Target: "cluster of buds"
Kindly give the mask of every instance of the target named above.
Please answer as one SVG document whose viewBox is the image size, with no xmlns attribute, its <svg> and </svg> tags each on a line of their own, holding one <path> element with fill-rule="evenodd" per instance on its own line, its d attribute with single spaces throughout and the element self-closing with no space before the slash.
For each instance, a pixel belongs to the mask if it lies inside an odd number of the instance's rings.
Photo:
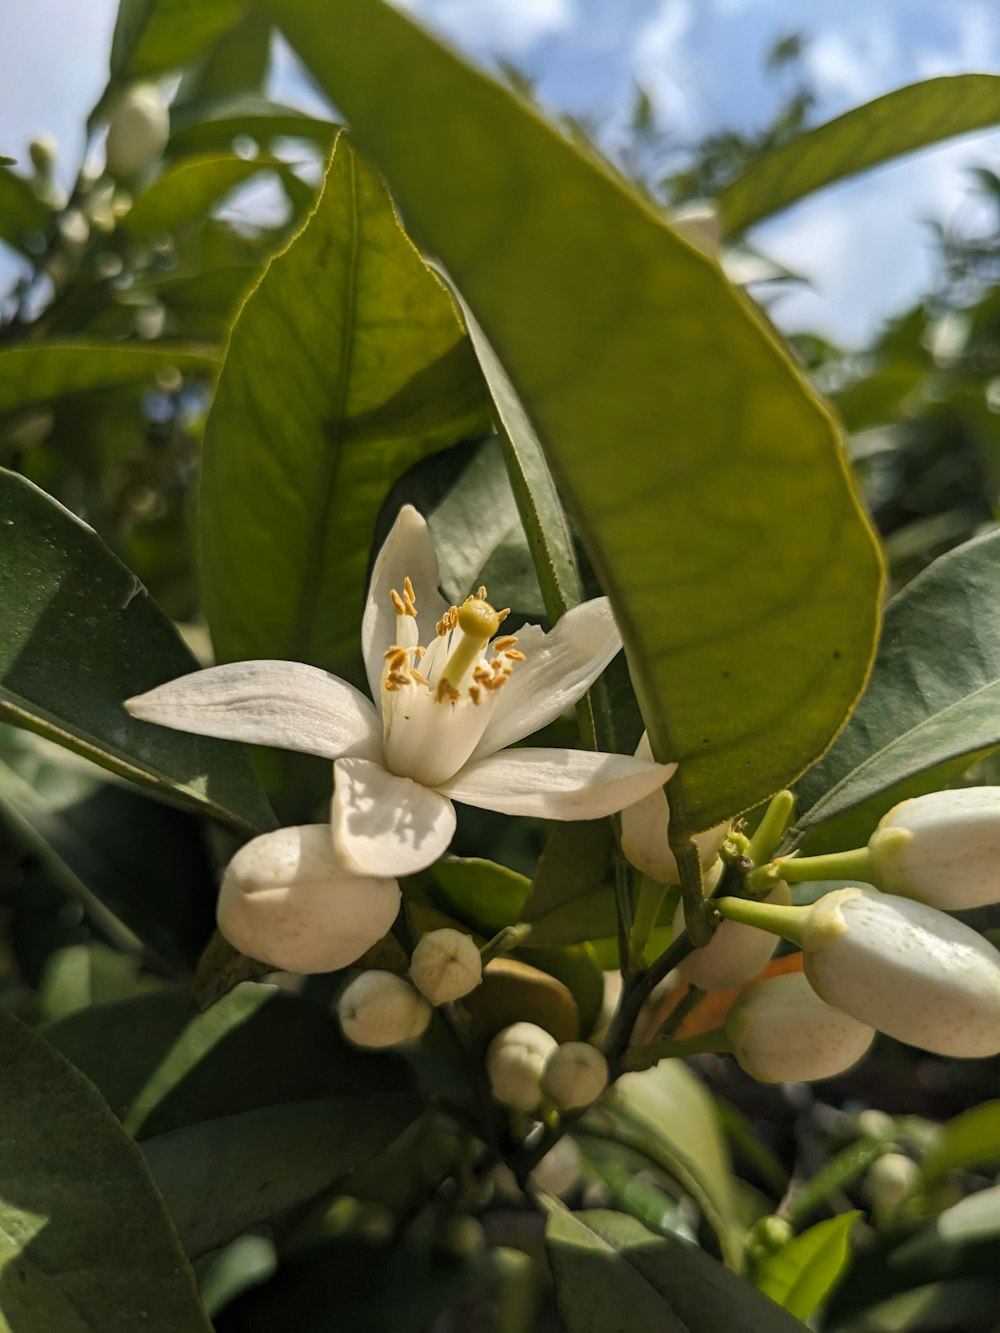
<svg viewBox="0 0 1000 1333">
<path fill-rule="evenodd" d="M 502 1104 L 520 1111 L 533 1112 L 546 1100 L 559 1111 L 581 1110 L 597 1099 L 608 1085 L 609 1072 L 606 1058 L 597 1048 L 585 1042 L 571 1041 L 560 1044 L 549 1032 L 534 1023 L 518 1022 L 505 1028 L 494 1037 L 487 1051 L 486 1064 L 494 1097 Z"/>
</svg>

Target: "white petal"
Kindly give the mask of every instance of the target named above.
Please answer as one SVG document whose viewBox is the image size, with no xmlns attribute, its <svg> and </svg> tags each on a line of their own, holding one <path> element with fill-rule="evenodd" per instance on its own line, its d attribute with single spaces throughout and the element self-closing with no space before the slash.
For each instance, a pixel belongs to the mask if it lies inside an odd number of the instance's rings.
<svg viewBox="0 0 1000 1333">
<path fill-rule="evenodd" d="M 434 862 L 448 848 L 457 822 L 451 801 L 434 790 L 390 773 L 376 763 L 352 758 L 340 760 L 334 765 L 335 785 L 331 816 L 334 846 L 345 864 L 358 874 L 395 877 L 418 872 Z"/>
<path fill-rule="evenodd" d="M 628 756 L 554 748 L 519 748 L 470 762 L 452 779 L 438 789 L 459 802 L 508 814 L 521 814 L 561 820 L 582 820 L 598 818 L 616 812 L 662 786 L 675 771 L 676 764 L 655 764 Z"/>
<path fill-rule="evenodd" d="M 500 691 L 496 710 L 474 753 L 474 758 L 491 754 L 531 734 L 560 716 L 577 702 L 621 647 L 621 639 L 608 599 L 601 597 L 582 604 L 566 613 L 547 635 L 535 625 L 518 632 L 518 648 L 526 654 L 526 661 L 515 664 L 512 676 Z"/>
<path fill-rule="evenodd" d="M 433 634 L 433 627 L 447 608 L 438 591 L 439 576 L 438 561 L 425 519 L 411 505 L 404 505 L 375 561 L 362 622 L 362 649 L 372 697 L 378 699 L 386 650 L 398 642 L 395 610 L 390 595 L 393 588 L 402 594 L 405 577 L 409 577 L 414 585 L 421 636 L 417 641 L 426 643 Z"/>
<path fill-rule="evenodd" d="M 376 709 L 362 693 L 336 676 L 306 664 L 278 659 L 227 664 L 183 676 L 125 702 L 126 710 L 139 719 L 198 734 L 304 752 L 328 758 L 351 754 L 375 759 L 381 755 L 381 726 Z"/>
</svg>

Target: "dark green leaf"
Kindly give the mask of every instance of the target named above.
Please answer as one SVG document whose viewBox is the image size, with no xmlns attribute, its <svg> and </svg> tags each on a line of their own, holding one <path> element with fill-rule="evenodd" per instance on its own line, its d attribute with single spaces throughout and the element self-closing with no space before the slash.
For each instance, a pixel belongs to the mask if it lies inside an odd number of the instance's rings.
<svg viewBox="0 0 1000 1333">
<path fill-rule="evenodd" d="M 924 1156 L 922 1166 L 926 1180 L 933 1183 L 949 1170 L 992 1167 L 1000 1161 L 1000 1100 L 986 1102 L 958 1115 L 943 1128 L 940 1137 Z"/>
<path fill-rule="evenodd" d="M 832 1156 L 794 1193 L 785 1209 L 785 1216 L 792 1225 L 797 1226 L 833 1195 L 853 1185 L 891 1145 L 891 1131 L 883 1135 L 868 1135 L 856 1141 Z"/>
<path fill-rule="evenodd" d="M 851 487 L 836 429 L 767 324 L 715 264 L 670 230 L 644 202 L 512 93 L 472 70 L 389 5 L 373 0 L 283 0 L 265 5 L 388 178 L 412 231 L 442 262 L 477 317 L 527 411 L 602 583 L 613 598 L 655 752 L 681 762 L 669 791 L 678 833 L 703 829 L 754 804 L 795 777 L 829 743 L 860 693 L 873 654 L 881 571 L 876 543 Z"/>
<path fill-rule="evenodd" d="M 806 1320 L 827 1297 L 850 1261 L 850 1236 L 854 1223 L 862 1215 L 856 1210 L 851 1210 L 817 1224 L 791 1240 L 765 1261 L 756 1283 L 758 1289 L 799 1319 Z"/>
<path fill-rule="evenodd" d="M 531 944 L 564 944 L 608 937 L 616 932 L 612 855 L 615 844 L 609 820 L 556 824 L 551 833 L 537 867 L 530 894 L 522 910 L 522 919 L 533 924 Z"/>
<path fill-rule="evenodd" d="M 119 999 L 133 990 L 139 969 L 139 961 L 136 956 L 115 951 L 100 943 L 71 945 L 57 950 L 47 959 L 38 988 L 39 1012 L 44 1019 L 54 1020 L 102 1002 Z"/>
<path fill-rule="evenodd" d="M 269 169 L 273 165 L 268 158 L 245 159 L 231 155 L 192 158 L 170 168 L 136 198 L 132 208 L 122 220 L 122 228 L 135 239 L 148 239 L 203 220 L 207 212 L 237 186 L 261 171 Z"/>
<path fill-rule="evenodd" d="M 521 919 L 520 912 L 530 884 L 525 877 L 505 867 L 486 859 L 448 857 L 439 861 L 426 872 L 430 904 L 483 934 L 491 935 Z"/>
<path fill-rule="evenodd" d="M 235 325 L 205 439 L 201 513 L 204 601 L 220 660 L 286 656 L 359 678 L 359 635 L 368 557 L 378 510 L 394 480 L 413 463 L 482 427 L 484 407 L 479 371 L 450 299 L 403 232 L 381 181 L 341 136 L 317 208 L 290 248 L 273 260 Z"/>
<path fill-rule="evenodd" d="M 30 254 L 27 244 L 33 233 L 36 240 L 46 235 L 52 219 L 52 211 L 35 193 L 26 179 L 0 166 L 0 240 L 5 241 L 15 248 Z"/>
<path fill-rule="evenodd" d="M 143 1329 L 150 1333 L 208 1333 L 210 1325 L 198 1301 L 193 1278 L 138 1149 L 126 1137 L 93 1087 L 41 1038 L 0 1009 L 0 1055 L 4 1084 L 0 1122 L 0 1321 L 6 1329 L 35 1333 L 105 1333 L 109 1330 Z"/>
<path fill-rule="evenodd" d="M 900 798 L 895 789 L 906 782 L 905 796 L 933 789 L 939 780 L 938 767 L 963 757 L 970 763 L 975 753 L 1000 743 L 1000 617 L 996 609 L 996 589 L 1000 574 L 1000 532 L 990 531 L 940 558 L 893 598 L 886 614 L 882 643 L 869 685 L 851 720 L 828 754 L 802 778 L 798 790 L 801 812 L 797 827 L 807 829 L 877 797 L 879 801 L 868 808 L 873 823 Z"/>
<path fill-rule="evenodd" d="M 243 0 L 122 0 L 112 40 L 110 71 L 114 79 L 137 79 L 154 77 L 184 65 L 209 48 L 220 35 L 237 22 L 244 7 Z"/>
<path fill-rule="evenodd" d="M 271 41 L 271 26 L 252 13 L 224 33 L 212 48 L 201 66 L 190 79 L 183 82 L 182 87 L 185 102 L 217 99 L 243 91 L 257 91 L 263 86 L 268 72 Z"/>
<path fill-rule="evenodd" d="M 273 818 L 241 748 L 132 720 L 122 706 L 124 699 L 197 668 L 197 663 L 137 579 L 112 554 L 91 529 L 23 478 L 0 470 L 0 521 L 5 557 L 0 567 L 0 621 L 5 629 L 0 645 L 0 719 L 43 735 L 107 768 L 153 789 L 161 797 L 185 804 L 226 822 L 245 835 L 272 826 Z"/>
<path fill-rule="evenodd" d="M 602 1209 L 573 1214 L 555 1203 L 549 1210 L 546 1228 L 546 1243 L 555 1281 L 559 1311 L 568 1333 L 609 1333 L 627 1327 L 631 1333 L 718 1333 L 722 1329 L 736 1333 L 802 1333 L 803 1325 L 698 1248 L 676 1238 L 655 1235 L 634 1218 Z"/>
<path fill-rule="evenodd" d="M 756 164 L 719 196 L 718 205 L 725 233 L 734 234 L 834 182 L 935 143 L 1000 122 L 1000 76 L 982 74 L 967 74 L 933 79 L 898 89 L 812 130 L 780 148 Z"/>
<path fill-rule="evenodd" d="M 243 135 L 267 146 L 275 136 L 308 139 L 328 153 L 338 127 L 335 123 L 315 118 L 293 107 L 280 104 L 258 96 L 238 95 L 200 103 L 171 108 L 171 138 L 166 152 L 174 157 L 184 154 L 231 150 L 235 139 Z"/>
</svg>

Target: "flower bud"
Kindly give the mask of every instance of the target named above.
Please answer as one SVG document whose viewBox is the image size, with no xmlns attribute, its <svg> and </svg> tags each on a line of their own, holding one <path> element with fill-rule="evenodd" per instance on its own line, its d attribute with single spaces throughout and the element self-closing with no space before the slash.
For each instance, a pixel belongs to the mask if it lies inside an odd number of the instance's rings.
<svg viewBox="0 0 1000 1333">
<path fill-rule="evenodd" d="M 896 1152 L 887 1152 L 877 1159 L 868 1171 L 864 1184 L 864 1194 L 877 1212 L 882 1213 L 894 1212 L 921 1188 L 923 1176 L 919 1166 L 909 1156 Z"/>
<path fill-rule="evenodd" d="M 778 943 L 778 937 L 766 931 L 734 921 L 723 921 L 716 929 L 709 943 L 693 951 L 678 964 L 677 971 L 691 984 L 705 990 L 718 990 L 742 985 L 754 979 L 771 959 Z M 764 901 L 787 906 L 791 901 L 790 889 L 784 881 L 779 882 Z M 679 904 L 674 919 L 675 935 L 684 928 L 683 904 Z"/>
<path fill-rule="evenodd" d="M 698 250 L 712 258 L 717 258 L 721 247 L 722 237 L 721 221 L 718 210 L 712 202 L 692 202 L 670 211 L 668 218 L 669 225 Z"/>
<path fill-rule="evenodd" d="M 385 1048 L 416 1039 L 426 1030 L 432 1014 L 431 1006 L 409 981 L 390 972 L 373 969 L 361 973 L 350 982 L 342 993 L 338 1002 L 338 1017 L 345 1036 L 356 1045 L 369 1048 Z"/>
<path fill-rule="evenodd" d="M 541 1078 L 547 1059 L 557 1047 L 556 1040 L 547 1032 L 533 1023 L 517 1022 L 505 1028 L 494 1037 L 487 1048 L 486 1065 L 494 1097 L 502 1104 L 525 1111 L 532 1111 L 542 1099 Z"/>
<path fill-rule="evenodd" d="M 596 1047 L 584 1042 L 567 1042 L 557 1047 L 547 1059 L 542 1075 L 541 1086 L 546 1096 L 562 1111 L 584 1107 L 596 1100 L 607 1087 L 609 1072 L 606 1058 Z"/>
<path fill-rule="evenodd" d="M 760 1082 L 808 1082 L 832 1077 L 852 1067 L 867 1051 L 875 1035 L 873 1028 L 822 1001 L 801 973 L 791 973 L 754 982 L 738 997 L 727 1018 L 726 1033 L 735 1059 L 745 1071 Z"/>
<path fill-rule="evenodd" d="M 162 153 L 169 139 L 170 121 L 168 108 L 158 88 L 151 84 L 138 84 L 129 89 L 118 102 L 110 121 L 105 148 L 107 170 L 113 176 L 127 179 L 140 172 Z"/>
<path fill-rule="evenodd" d="M 809 909 L 802 931 L 805 974 L 821 998 L 892 1037 L 925 1050 L 948 1056 L 979 1057 L 1000 1053 L 1000 953 L 980 935 L 953 918 L 922 903 L 870 889 L 850 887 L 828 893 Z"/>
<path fill-rule="evenodd" d="M 51 175 L 58 156 L 58 145 L 56 139 L 50 133 L 43 133 L 33 138 L 29 144 L 29 154 L 32 164 L 39 176 L 46 178 Z"/>
<path fill-rule="evenodd" d="M 666 796 L 661 788 L 622 811 L 622 851 L 631 864 L 657 882 L 670 885 L 681 883 L 676 860 L 669 844 L 669 809 Z M 714 866 L 721 846 L 729 832 L 730 824 L 726 822 L 695 836 L 693 840 L 698 847 L 703 870 L 708 871 Z M 635 752 L 635 757 L 651 761 L 653 756 L 647 733 L 644 732 Z"/>
<path fill-rule="evenodd" d="M 482 977 L 482 963 L 479 950 L 470 935 L 452 928 L 443 928 L 428 932 L 421 938 L 413 952 L 410 969 L 410 977 L 414 984 L 433 1005 L 440 1005 L 460 998 L 468 994 L 480 984 Z"/>
<path fill-rule="evenodd" d="M 530 1173 L 530 1180 L 537 1188 L 554 1195 L 563 1196 L 569 1193 L 576 1185 L 581 1175 L 582 1163 L 579 1147 L 570 1136 L 564 1134 L 540 1160 Z"/>
<path fill-rule="evenodd" d="M 973 787 L 950 791 L 940 791 L 901 802 L 884 816 L 868 844 L 874 882 L 886 892 L 910 897 L 947 912 L 1000 902 L 1000 787 Z"/>
<path fill-rule="evenodd" d="M 245 954 L 283 970 L 304 973 L 331 972 L 351 964 L 388 932 L 399 910 L 401 894 L 395 879 L 362 877 L 344 868 L 335 853 L 328 824 L 285 827 L 255 838 L 236 853 L 223 875 L 217 911 L 219 930 L 231 944 Z"/>
</svg>

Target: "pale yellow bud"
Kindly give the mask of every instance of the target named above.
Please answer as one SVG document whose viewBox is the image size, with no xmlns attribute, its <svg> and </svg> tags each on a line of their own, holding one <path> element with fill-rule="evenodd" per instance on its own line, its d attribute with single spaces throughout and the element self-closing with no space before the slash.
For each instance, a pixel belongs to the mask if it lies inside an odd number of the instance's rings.
<svg viewBox="0 0 1000 1333">
<path fill-rule="evenodd" d="M 657 790 L 622 811 L 622 851 L 631 864 L 657 882 L 670 885 L 680 883 L 679 869 L 669 842 L 669 808 L 664 790 Z M 703 870 L 708 872 L 716 866 L 719 850 L 729 833 L 731 825 L 728 821 L 695 836 L 693 840 L 698 848 Z M 635 751 L 635 758 L 652 760 L 652 750 L 645 731 Z"/>
<path fill-rule="evenodd" d="M 716 929 L 709 943 L 693 951 L 678 964 L 678 972 L 691 984 L 705 990 L 719 990 L 742 985 L 754 979 L 771 959 L 779 942 L 777 936 L 758 928 L 734 921 L 723 921 Z M 791 901 L 790 889 L 784 881 L 779 882 L 764 901 L 770 904 L 788 905 Z M 679 933 L 684 927 L 683 904 L 679 904 L 674 919 L 674 932 Z"/>
<path fill-rule="evenodd" d="M 565 1111 L 584 1107 L 596 1100 L 607 1087 L 609 1072 L 606 1058 L 596 1047 L 584 1042 L 568 1042 L 561 1045 L 549 1056 L 544 1068 L 541 1085 L 546 1096 L 561 1110 Z"/>
<path fill-rule="evenodd" d="M 869 1170 L 864 1183 L 864 1194 L 877 1212 L 891 1212 L 896 1210 L 919 1190 L 922 1184 L 922 1173 L 917 1163 L 905 1155 L 897 1152 L 887 1152 L 877 1159 Z"/>
<path fill-rule="evenodd" d="M 421 938 L 413 952 L 410 969 L 410 977 L 414 984 L 434 1006 L 456 1000 L 468 994 L 480 984 L 482 977 L 482 963 L 479 949 L 469 935 L 452 928 L 442 928 L 427 933 Z"/>
<path fill-rule="evenodd" d="M 128 179 L 141 171 L 160 155 L 168 142 L 170 127 L 169 110 L 158 88 L 151 84 L 134 85 L 123 95 L 116 106 L 110 121 L 105 149 L 107 170 L 112 176 Z"/>
<path fill-rule="evenodd" d="M 493 1038 L 487 1050 L 486 1065 L 494 1096 L 502 1104 L 525 1111 L 531 1111 L 537 1107 L 542 1098 L 541 1079 L 547 1059 L 556 1048 L 556 1040 L 547 1032 L 533 1023 L 519 1022 L 506 1027 Z"/>
<path fill-rule="evenodd" d="M 901 802 L 885 815 L 868 843 L 874 882 L 886 892 L 913 898 L 947 912 L 1000 902 L 1000 787 L 973 787 L 950 791 L 936 792 Z"/>
<path fill-rule="evenodd" d="M 374 969 L 361 973 L 351 981 L 342 993 L 338 1002 L 338 1017 L 345 1036 L 356 1045 L 369 1048 L 385 1048 L 417 1039 L 426 1030 L 432 1014 L 431 1006 L 409 981 L 390 972 Z"/>
</svg>

